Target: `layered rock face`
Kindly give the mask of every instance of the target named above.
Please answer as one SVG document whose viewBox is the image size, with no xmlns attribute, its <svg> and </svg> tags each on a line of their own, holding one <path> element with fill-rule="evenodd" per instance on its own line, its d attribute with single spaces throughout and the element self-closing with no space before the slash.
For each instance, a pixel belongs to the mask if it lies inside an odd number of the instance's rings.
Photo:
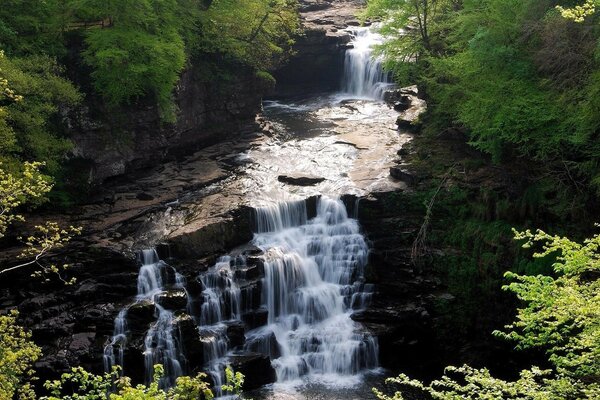
<svg viewBox="0 0 600 400">
<path fill-rule="evenodd" d="M 341 86 L 345 52 L 351 39 L 351 35 L 346 29 L 350 26 L 360 25 L 355 17 L 365 2 L 361 0 L 300 0 L 300 9 L 304 30 L 303 34 L 297 41 L 295 48 L 295 54 L 287 64 L 275 73 L 277 84 L 275 91 L 272 95 L 276 97 L 286 97 L 310 92 L 336 90 Z"/>
<path fill-rule="evenodd" d="M 182 73 L 175 95 L 178 111 L 175 123 L 164 123 L 156 105 L 140 103 L 121 110 L 103 110 L 103 106 L 91 100 L 84 108 L 70 116 L 70 129 L 73 133 L 72 139 L 75 145 L 73 157 L 83 160 L 82 164 L 88 167 L 88 181 L 93 184 L 99 184 L 108 178 L 121 175 L 165 161 L 238 135 L 243 132 L 256 130 L 255 117 L 260 112 L 262 95 L 268 88 L 267 84 L 256 77 L 253 71 L 240 67 L 232 80 L 227 82 L 207 80 L 197 66 L 192 62 L 189 68 Z"/>
</svg>

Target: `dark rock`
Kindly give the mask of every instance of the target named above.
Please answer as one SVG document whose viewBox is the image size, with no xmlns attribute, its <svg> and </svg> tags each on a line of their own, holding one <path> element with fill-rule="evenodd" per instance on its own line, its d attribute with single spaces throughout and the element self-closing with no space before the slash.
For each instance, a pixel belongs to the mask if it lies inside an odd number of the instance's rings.
<svg viewBox="0 0 600 400">
<path fill-rule="evenodd" d="M 179 259 L 195 259 L 208 256 L 227 251 L 250 241 L 253 235 L 251 225 L 252 209 L 248 207 L 240 207 L 227 215 L 208 221 L 203 217 L 191 220 L 184 226 L 170 235 L 169 242 L 173 256 Z"/>
<path fill-rule="evenodd" d="M 271 364 L 270 358 L 265 355 L 257 353 L 244 353 L 242 354 L 232 355 L 230 358 L 231 367 L 237 372 L 242 373 L 245 377 L 243 389 L 246 390 L 251 390 L 259 388 L 262 386 L 276 382 L 276 373 Z"/>
<path fill-rule="evenodd" d="M 418 126 L 414 124 L 412 119 L 408 119 L 401 115 L 396 121 L 396 125 L 397 125 L 399 130 L 402 130 L 415 133 L 418 129 Z"/>
<path fill-rule="evenodd" d="M 394 102 L 393 106 L 394 110 L 401 112 L 404 111 L 408 110 L 412 105 L 412 98 L 409 96 L 405 95 L 401 95 L 398 101 Z"/>
<path fill-rule="evenodd" d="M 144 300 L 136 302 L 130 306 L 127 311 L 127 317 L 126 315 L 128 329 L 136 336 L 144 335 L 148 329 L 150 324 L 156 320 L 155 313 L 156 310 L 153 302 L 149 300 Z"/>
<path fill-rule="evenodd" d="M 405 147 L 403 147 L 397 151 L 397 155 L 402 156 L 406 156 L 410 154 L 410 151 Z"/>
<path fill-rule="evenodd" d="M 188 363 L 187 367 L 190 371 L 201 367 L 204 362 L 204 352 L 203 341 L 196 324 L 192 317 L 186 314 L 179 314 L 173 322 L 175 330 L 178 332 L 178 337 L 181 341 L 183 352 Z"/>
<path fill-rule="evenodd" d="M 254 329 L 258 327 L 266 325 L 268 321 L 268 310 L 265 308 L 261 308 L 256 310 L 247 312 L 241 315 L 242 320 L 247 326 L 248 330 Z"/>
<path fill-rule="evenodd" d="M 185 289 L 181 288 L 177 288 L 158 293 L 154 297 L 154 301 L 161 306 L 167 309 L 172 310 L 176 310 L 185 309 L 188 302 L 188 298 Z"/>
<path fill-rule="evenodd" d="M 299 186 L 312 186 L 325 181 L 325 178 L 308 175 L 291 174 L 289 175 L 278 175 L 278 181 L 292 185 Z"/>
<path fill-rule="evenodd" d="M 258 309 L 261 305 L 262 301 L 262 280 L 258 279 L 258 280 L 242 282 L 240 285 L 242 303 L 246 305 L 249 309 Z"/>
<path fill-rule="evenodd" d="M 136 198 L 139 200 L 144 201 L 149 201 L 154 200 L 154 196 L 151 195 L 151 194 L 143 192 L 144 193 L 141 193 L 137 194 Z"/>
<path fill-rule="evenodd" d="M 390 176 L 407 184 L 412 186 L 417 184 L 418 183 L 418 179 L 417 177 L 401 167 L 397 166 L 395 166 L 390 168 Z"/>
<path fill-rule="evenodd" d="M 229 340 L 229 344 L 230 348 L 234 348 L 243 346 L 245 342 L 245 326 L 243 322 L 239 321 L 232 321 L 226 323 L 227 327 L 226 333 Z"/>
<path fill-rule="evenodd" d="M 254 336 L 248 338 L 246 344 L 245 349 L 254 352 L 269 355 L 271 359 L 275 359 L 281 357 L 281 350 L 274 333 L 272 332 L 268 332 L 264 334 L 258 334 Z"/>
</svg>

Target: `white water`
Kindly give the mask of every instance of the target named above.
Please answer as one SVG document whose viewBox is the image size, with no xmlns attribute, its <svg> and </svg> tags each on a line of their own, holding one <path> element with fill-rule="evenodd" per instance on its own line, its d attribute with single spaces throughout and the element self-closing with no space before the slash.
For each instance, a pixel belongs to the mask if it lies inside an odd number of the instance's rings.
<svg viewBox="0 0 600 400">
<path fill-rule="evenodd" d="M 306 383 L 322 382 L 329 386 L 347 386 L 359 381 L 363 372 L 378 367 L 378 348 L 376 339 L 350 318 L 352 311 L 367 307 L 374 287 L 364 283 L 364 271 L 368 257 L 368 247 L 355 219 L 350 218 L 343 203 L 336 199 L 320 198 L 316 217 L 309 220 L 305 201 L 284 201 L 256 210 L 256 232 L 252 243 L 264 251 L 264 272 L 260 305 L 268 311 L 267 324 L 247 333 L 244 350 L 270 355 L 279 383 L 289 387 Z M 224 256 L 212 267 L 198 276 L 203 291 L 196 299 L 189 298 L 187 310 L 197 323 L 204 354 L 204 367 L 210 374 L 216 389 L 220 386 L 228 356 L 232 350 L 226 330 L 230 321 L 237 321 L 254 308 L 251 293 L 243 287 L 245 260 L 243 256 Z M 391 85 L 379 59 L 373 56 L 373 47 L 382 42 L 381 36 L 366 28 L 355 28 L 354 48 L 347 51 L 343 83 L 344 97 L 374 100 L 381 99 L 385 90 Z M 154 364 L 164 364 L 166 375 L 162 386 L 171 386 L 177 377 L 187 372 L 185 356 L 179 339 L 173 331 L 174 313 L 155 303 L 155 321 L 146 334 L 144 344 L 146 380 L 151 380 Z M 136 302 L 151 301 L 168 286 L 185 287 L 184 279 L 161 261 L 152 249 L 141 253 Z M 114 365 L 124 366 L 124 349 L 127 343 L 127 307 L 116 316 L 113 335 L 105 349 L 105 367 L 108 371 Z M 348 157 L 336 153 L 328 157 L 334 164 L 321 167 L 332 174 L 330 182 L 339 182 L 341 169 L 335 162 L 347 162 Z M 297 148 L 290 148 L 289 157 L 281 157 L 286 144 L 279 144 L 277 158 L 268 153 L 270 166 L 278 159 L 299 160 Z M 282 197 L 269 193 L 262 183 L 256 190 L 262 199 L 270 201 Z M 313 152 L 323 153 L 326 146 L 319 144 Z M 267 171 L 268 176 L 278 176 L 274 171 Z"/>
<path fill-rule="evenodd" d="M 165 375 L 161 383 L 164 387 L 173 385 L 176 378 L 184 374 L 180 359 L 184 359 L 181 344 L 175 339 L 173 329 L 173 312 L 166 309 L 154 302 L 156 321 L 150 328 L 146 334 L 144 341 L 145 381 L 150 382 L 153 377 L 155 364 L 162 364 L 165 370 Z M 155 296 L 164 291 L 168 277 L 169 272 L 174 273 L 174 287 L 184 287 L 185 281 L 183 277 L 159 259 L 158 255 L 154 249 L 140 251 L 139 257 L 141 265 L 137 282 L 137 294 L 135 302 L 154 301 Z M 117 365 L 124 368 L 124 350 L 127 344 L 127 314 L 128 306 L 120 311 L 115 320 L 113 336 L 104 349 L 104 366 L 106 371 L 110 371 L 113 366 Z"/>
<path fill-rule="evenodd" d="M 361 282 L 368 255 L 368 246 L 360 233 L 357 221 L 349 218 L 344 205 L 340 200 L 321 198 L 318 202 L 317 217 L 307 221 L 305 202 L 288 202 L 257 210 L 258 231 L 253 243 L 265 251 L 265 276 L 263 280 L 263 302 L 268 310 L 268 325 L 247 333 L 248 343 L 268 354 L 273 351 L 272 337 L 275 336 L 278 345 L 275 349 L 278 357 L 273 360 L 279 382 L 297 381 L 300 377 L 337 384 L 363 370 L 377 367 L 377 341 L 350 318 L 354 297 L 365 298 L 361 291 L 365 289 Z M 354 301 L 355 305 L 365 305 L 358 301 Z"/>
<path fill-rule="evenodd" d="M 354 46 L 346 51 L 344 69 L 344 74 L 342 84 L 342 92 L 346 95 L 354 98 L 376 100 L 381 100 L 385 91 L 390 88 L 392 84 L 388 73 L 383 70 L 383 61 L 381 57 L 374 55 L 374 48 L 384 42 L 384 38 L 379 34 L 373 31 L 371 27 L 351 28 L 350 31 L 354 37 L 350 45 Z"/>
</svg>

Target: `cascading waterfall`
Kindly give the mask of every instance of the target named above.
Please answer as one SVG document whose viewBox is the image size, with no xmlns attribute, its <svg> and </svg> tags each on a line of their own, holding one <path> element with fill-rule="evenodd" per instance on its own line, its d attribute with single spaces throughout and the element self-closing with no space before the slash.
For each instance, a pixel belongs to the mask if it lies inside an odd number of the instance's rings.
<svg viewBox="0 0 600 400">
<path fill-rule="evenodd" d="M 379 34 L 375 32 L 369 27 L 361 27 L 359 28 L 352 28 L 350 31 L 354 37 L 351 43 L 352 48 L 348 49 L 345 55 L 344 74 L 342 84 L 342 92 L 353 97 L 374 100 L 379 100 L 383 98 L 383 93 L 392 85 L 389 74 L 383 70 L 382 58 L 373 54 L 374 47 L 383 43 L 383 37 Z"/>
<path fill-rule="evenodd" d="M 263 300 L 268 310 L 268 325 L 247 334 L 248 343 L 268 354 L 273 352 L 272 336 L 277 340 L 276 354 L 271 354 L 279 381 L 294 380 L 305 375 L 319 377 L 355 374 L 361 370 L 377 367 L 378 352 L 376 339 L 364 331 L 350 317 L 353 306 L 361 307 L 365 305 L 369 295 L 362 292 L 370 287 L 361 283 L 368 255 L 368 247 L 359 229 L 357 221 L 349 218 L 344 204 L 339 200 L 321 198 L 318 203 L 316 218 L 307 222 L 305 202 L 286 203 L 257 210 L 258 230 L 253 243 L 265 251 L 265 276 L 263 280 Z"/>
<path fill-rule="evenodd" d="M 163 364 L 165 374 L 161 384 L 166 387 L 174 384 L 176 378 L 184 373 L 181 363 L 183 356 L 181 345 L 176 339 L 173 330 L 173 312 L 164 308 L 155 301 L 155 297 L 164 291 L 169 279 L 169 275 L 173 275 L 172 282 L 174 287 L 184 288 L 185 284 L 184 278 L 165 263 L 159 259 L 157 252 L 153 249 L 140 251 L 139 257 L 141 265 L 138 277 L 136 303 L 147 301 L 154 301 L 156 321 L 147 332 L 144 341 L 144 353 L 145 377 L 147 382 L 152 381 L 155 364 Z M 127 343 L 127 316 L 128 306 L 120 311 L 115 320 L 113 336 L 105 347 L 104 352 L 104 366 L 106 371 L 110 371 L 112 367 L 116 365 L 124 367 L 124 349 Z"/>
<path fill-rule="evenodd" d="M 187 307 L 177 308 L 190 314 L 197 327 L 202 353 L 201 360 L 191 360 L 209 373 L 217 394 L 224 377 L 224 370 L 233 351 L 258 352 L 269 356 L 279 382 L 295 382 L 305 377 L 337 383 L 344 377 L 354 377 L 361 371 L 375 368 L 378 363 L 378 348 L 376 339 L 351 318 L 352 311 L 367 307 L 373 287 L 364 283 L 364 273 L 369 251 L 357 221 L 349 217 L 345 206 L 340 199 L 319 198 L 316 205 L 316 216 L 309 220 L 306 201 L 283 202 L 256 210 L 256 231 L 252 244 L 257 247 L 252 265 L 248 253 L 222 257 L 206 271 L 199 274 L 197 280 L 202 289 L 195 298 L 187 293 Z M 153 303 L 155 320 L 150 326 L 143 339 L 143 350 L 146 382 L 152 379 L 154 364 L 163 364 L 165 371 L 162 387 L 173 386 L 176 378 L 187 372 L 187 361 L 175 320 L 181 315 L 161 304 L 160 296 L 175 288 L 181 291 L 186 285 L 185 279 L 160 259 L 154 249 L 140 252 L 140 267 L 137 284 L 138 292 L 134 303 L 120 311 L 115 320 L 113 336 L 105 347 L 104 362 L 107 371 L 115 365 L 124 366 L 124 354 L 129 332 L 127 321 L 129 307 Z M 229 329 L 244 320 L 244 316 L 263 309 L 266 314 L 259 327 L 245 333 L 245 344 L 231 344 Z"/>
</svg>

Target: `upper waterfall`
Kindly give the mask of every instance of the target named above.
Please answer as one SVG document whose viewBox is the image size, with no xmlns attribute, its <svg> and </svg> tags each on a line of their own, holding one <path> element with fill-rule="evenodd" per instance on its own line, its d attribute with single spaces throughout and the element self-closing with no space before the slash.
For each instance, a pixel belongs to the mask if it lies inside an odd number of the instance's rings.
<svg viewBox="0 0 600 400">
<path fill-rule="evenodd" d="M 374 54 L 374 48 L 384 42 L 383 36 L 374 31 L 371 27 L 359 27 L 350 29 L 353 39 L 350 45 L 353 47 L 346 51 L 344 66 L 344 72 L 342 84 L 342 92 L 353 97 L 374 100 L 382 99 L 384 91 L 392 84 L 388 73 L 383 70 L 383 61 L 381 57 Z"/>
</svg>

